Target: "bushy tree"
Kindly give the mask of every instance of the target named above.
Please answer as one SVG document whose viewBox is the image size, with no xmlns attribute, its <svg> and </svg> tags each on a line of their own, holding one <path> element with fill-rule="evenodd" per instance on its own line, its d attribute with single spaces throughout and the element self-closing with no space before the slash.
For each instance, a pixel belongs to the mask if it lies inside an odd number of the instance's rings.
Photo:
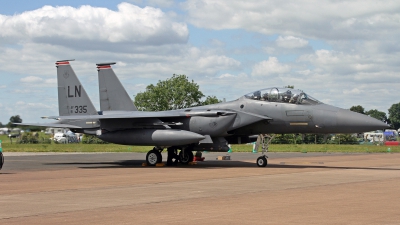
<svg viewBox="0 0 400 225">
<path fill-rule="evenodd" d="M 22 118 L 18 115 L 14 115 L 16 116 L 11 116 L 10 119 L 10 121 L 7 125 L 7 127 L 12 128 L 10 127 L 14 127 L 18 126 L 12 123 L 22 123 Z"/>
<path fill-rule="evenodd" d="M 392 128 L 399 129 L 400 127 L 400 102 L 396 104 L 394 104 L 390 107 L 388 111 L 389 113 L 389 118 L 388 118 L 392 127 Z"/>
<path fill-rule="evenodd" d="M 351 111 L 363 114 L 365 114 L 365 109 L 360 105 L 356 105 L 358 106 L 352 106 L 350 109 Z"/>
<path fill-rule="evenodd" d="M 351 134 L 336 134 L 334 139 L 333 143 L 338 144 L 359 144 L 357 137 Z"/>
<path fill-rule="evenodd" d="M 147 111 L 159 111 L 179 109 L 202 105 L 205 103 L 210 104 L 220 102 L 215 96 L 208 96 L 204 102 L 200 100 L 205 97 L 203 93 L 199 90 L 199 85 L 195 83 L 192 79 L 191 83 L 186 75 L 178 75 L 174 74 L 171 78 L 163 81 L 160 80 L 156 85 L 151 84 L 146 87 L 146 91 L 137 94 L 135 98 L 135 102 L 136 107 L 140 110 Z"/>
<path fill-rule="evenodd" d="M 34 132 L 35 133 L 30 132 L 26 132 L 24 133 L 23 133 L 18 143 L 23 144 L 35 144 L 39 143 L 39 137 L 38 133 Z"/>
<path fill-rule="evenodd" d="M 201 102 L 201 105 L 206 105 L 215 104 L 221 102 L 216 96 L 207 96 L 205 100 L 206 101 Z"/>
<path fill-rule="evenodd" d="M 85 134 L 82 136 L 82 140 L 81 143 L 86 144 L 108 144 L 108 142 L 102 140 L 97 137 L 98 136 Z"/>
<path fill-rule="evenodd" d="M 387 122 L 387 117 L 385 112 L 382 112 L 375 109 L 371 109 L 371 110 L 365 112 L 365 114 L 382 121 L 383 122 Z"/>
</svg>

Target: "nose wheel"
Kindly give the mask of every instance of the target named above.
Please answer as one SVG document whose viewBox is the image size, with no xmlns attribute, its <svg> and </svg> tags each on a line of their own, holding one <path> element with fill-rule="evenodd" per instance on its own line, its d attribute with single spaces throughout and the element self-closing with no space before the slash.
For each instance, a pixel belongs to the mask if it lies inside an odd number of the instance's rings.
<svg viewBox="0 0 400 225">
<path fill-rule="evenodd" d="M 257 164 L 257 166 L 262 167 L 266 167 L 268 163 L 267 161 L 267 157 L 264 155 L 259 157 L 258 157 L 256 162 Z"/>
</svg>

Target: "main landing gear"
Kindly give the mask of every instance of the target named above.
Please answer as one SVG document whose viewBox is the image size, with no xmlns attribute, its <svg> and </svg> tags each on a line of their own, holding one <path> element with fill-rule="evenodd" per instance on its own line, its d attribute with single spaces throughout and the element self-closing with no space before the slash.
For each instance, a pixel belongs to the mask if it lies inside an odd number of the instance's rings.
<svg viewBox="0 0 400 225">
<path fill-rule="evenodd" d="M 183 164 L 188 164 L 193 161 L 194 157 L 194 155 L 191 148 L 189 147 L 185 148 L 182 148 L 182 149 L 179 154 L 179 161 Z"/>
<path fill-rule="evenodd" d="M 178 163 L 178 161 L 182 164 L 188 164 L 193 161 L 194 157 L 191 146 L 185 147 L 176 147 L 172 146 L 167 149 L 168 153 L 167 165 L 173 165 Z M 146 162 L 148 166 L 156 166 L 157 163 L 161 163 L 162 161 L 162 155 L 161 153 L 164 149 L 159 147 L 155 147 L 147 153 L 146 158 Z M 179 154 L 177 154 L 178 149 L 179 150 Z"/>
<path fill-rule="evenodd" d="M 264 154 L 268 152 L 269 145 L 274 138 L 275 138 L 275 134 L 271 136 L 272 135 L 264 134 L 260 134 L 257 139 L 256 145 L 255 148 L 258 152 L 258 148 L 259 148 L 261 144 L 262 148 L 262 156 L 258 157 L 256 162 L 257 166 L 262 167 L 266 167 L 268 163 L 267 156 Z"/>
<path fill-rule="evenodd" d="M 161 153 L 163 149 L 160 149 L 156 147 L 154 147 L 152 151 L 151 149 L 147 154 L 146 157 L 146 161 L 147 165 L 151 166 L 155 166 L 157 163 L 161 163 L 162 161 L 162 157 Z"/>
</svg>

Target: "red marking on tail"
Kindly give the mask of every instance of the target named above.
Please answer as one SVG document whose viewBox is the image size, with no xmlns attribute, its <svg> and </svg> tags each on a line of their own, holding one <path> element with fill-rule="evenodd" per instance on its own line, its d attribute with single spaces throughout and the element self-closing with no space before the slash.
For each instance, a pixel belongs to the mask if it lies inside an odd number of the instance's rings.
<svg viewBox="0 0 400 225">
<path fill-rule="evenodd" d="M 65 61 L 61 62 L 56 62 L 56 65 L 69 65 L 70 64 L 69 61 Z"/>
<path fill-rule="evenodd" d="M 98 70 L 103 69 L 111 69 L 111 66 L 109 65 L 106 65 L 102 66 L 97 66 L 97 68 Z"/>
</svg>

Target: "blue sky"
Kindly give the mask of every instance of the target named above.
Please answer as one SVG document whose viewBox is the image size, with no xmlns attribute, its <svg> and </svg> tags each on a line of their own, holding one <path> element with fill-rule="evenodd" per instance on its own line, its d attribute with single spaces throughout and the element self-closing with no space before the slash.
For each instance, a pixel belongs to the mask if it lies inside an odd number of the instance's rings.
<svg viewBox="0 0 400 225">
<path fill-rule="evenodd" d="M 291 4 L 273 1 L 222 1 L 200 0 L 175 1 L 167 0 L 99 1 L 17 1 L 5 1 L 0 9 L 0 72 L 0 122 L 7 123 L 11 115 L 19 114 L 25 122 L 41 122 L 40 115 L 58 115 L 55 61 L 63 59 L 76 58 L 72 65 L 96 107 L 98 103 L 97 73 L 95 63 L 115 61 L 114 70 L 132 97 L 149 85 L 168 78 L 175 74 L 185 74 L 199 84 L 204 95 L 214 95 L 221 99 L 233 100 L 251 91 L 267 87 L 293 85 L 323 102 L 344 108 L 349 108 L 354 105 L 361 105 L 368 110 L 375 109 L 386 112 L 391 105 L 399 102 L 398 97 L 388 97 L 398 88 L 400 81 L 399 65 L 400 45 L 398 41 L 400 34 L 400 3 L 393 1 L 382 2 L 370 1 L 297 1 Z"/>
</svg>

